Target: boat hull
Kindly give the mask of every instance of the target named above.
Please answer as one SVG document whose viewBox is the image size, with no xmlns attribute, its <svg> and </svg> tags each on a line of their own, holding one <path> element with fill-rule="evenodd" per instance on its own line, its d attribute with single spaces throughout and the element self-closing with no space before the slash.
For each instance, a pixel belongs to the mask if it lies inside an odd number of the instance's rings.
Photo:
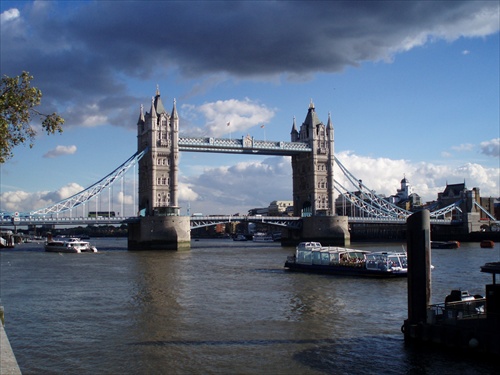
<svg viewBox="0 0 500 375">
<path fill-rule="evenodd" d="M 303 264 L 290 261 L 285 261 L 285 268 L 290 271 L 335 275 L 352 276 L 379 278 L 398 278 L 407 277 L 407 272 L 398 272 L 378 270 L 370 270 L 363 267 L 327 265 L 311 264 Z"/>
<path fill-rule="evenodd" d="M 489 240 L 483 240 L 482 242 L 481 240 L 480 247 L 483 248 L 494 248 L 494 242 Z"/>
<path fill-rule="evenodd" d="M 48 252 L 67 253 L 79 253 L 82 251 L 81 250 L 69 247 L 59 246 L 45 246 L 45 251 Z"/>
<path fill-rule="evenodd" d="M 246 241 L 248 240 L 245 236 L 240 234 L 233 238 L 233 241 Z"/>
<path fill-rule="evenodd" d="M 431 241 L 431 248 L 434 249 L 457 249 L 460 247 L 460 243 L 457 241 Z"/>
</svg>

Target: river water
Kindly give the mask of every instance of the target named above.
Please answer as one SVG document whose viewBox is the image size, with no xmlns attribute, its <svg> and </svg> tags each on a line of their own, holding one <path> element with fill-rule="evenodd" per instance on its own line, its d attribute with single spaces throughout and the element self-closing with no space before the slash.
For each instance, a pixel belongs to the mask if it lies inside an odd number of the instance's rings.
<svg viewBox="0 0 500 375">
<path fill-rule="evenodd" d="M 494 364 L 434 350 L 417 350 L 405 347 L 400 328 L 407 315 L 407 279 L 378 280 L 361 278 L 291 273 L 283 270 L 284 259 L 294 251 L 274 243 L 235 242 L 230 240 L 193 240 L 191 250 L 184 252 L 134 252 L 126 250 L 126 239 L 91 239 L 99 253 L 65 254 L 43 252 L 43 244 L 21 244 L 14 249 L 0 251 L 1 281 L 0 298 L 5 310 L 5 328 L 23 374 L 337 374 L 480 374 L 499 373 Z M 481 249 L 477 243 L 465 244 L 458 250 L 433 250 L 432 301 L 439 304 L 453 287 L 465 289 L 474 294 L 484 294 L 484 285 L 491 282 L 491 275 L 481 273 L 479 267 L 489 261 L 499 261 L 499 249 Z M 401 250 L 402 243 L 362 243 L 350 247 L 372 250 Z"/>
</svg>

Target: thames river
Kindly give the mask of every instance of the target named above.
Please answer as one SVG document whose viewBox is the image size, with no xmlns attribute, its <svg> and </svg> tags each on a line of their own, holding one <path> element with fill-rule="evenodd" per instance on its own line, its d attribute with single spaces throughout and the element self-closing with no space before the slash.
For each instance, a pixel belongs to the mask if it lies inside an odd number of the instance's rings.
<svg viewBox="0 0 500 375">
<path fill-rule="evenodd" d="M 43 244 L 21 244 L 14 249 L 0 251 L 1 280 L 0 297 L 5 310 L 5 329 L 23 374 L 372 374 L 498 374 L 495 364 L 429 349 L 415 350 L 405 346 L 400 328 L 407 316 L 407 279 L 380 280 L 284 272 L 283 264 L 294 248 L 283 248 L 277 243 L 236 242 L 229 240 L 208 240 L 192 241 L 192 250 L 184 252 L 126 251 L 126 239 L 91 239 L 99 253 L 65 254 L 43 252 Z M 459 250 L 432 250 L 432 303 L 441 303 L 452 288 L 461 288 L 475 294 L 484 294 L 484 285 L 491 282 L 491 275 L 480 273 L 480 266 L 487 262 L 500 261 L 499 244 L 493 249 L 481 249 L 478 243 L 463 243 Z M 351 247 L 372 250 L 402 250 L 402 243 L 353 243 Z"/>
</svg>

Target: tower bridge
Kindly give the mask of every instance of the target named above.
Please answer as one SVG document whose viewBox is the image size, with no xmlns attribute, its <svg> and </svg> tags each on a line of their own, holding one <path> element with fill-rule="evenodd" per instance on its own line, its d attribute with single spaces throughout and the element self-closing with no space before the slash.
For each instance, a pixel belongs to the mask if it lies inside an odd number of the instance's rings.
<svg viewBox="0 0 500 375">
<path fill-rule="evenodd" d="M 158 89 L 148 112 L 141 106 L 137 127 L 137 152 L 118 168 L 92 186 L 73 196 L 44 208 L 22 213 L 14 218 L 17 225 L 41 223 L 58 225 L 127 223 L 129 230 L 128 249 L 181 249 L 190 247 L 190 230 L 199 227 L 234 221 L 259 221 L 282 227 L 282 236 L 292 241 L 311 239 L 331 244 L 349 244 L 349 223 L 404 224 L 411 212 L 403 209 L 378 196 L 351 173 L 334 155 L 334 128 L 329 114 L 326 126 L 316 115 L 314 104 L 310 103 L 304 122 L 298 127 L 294 118 L 290 134 L 290 141 L 263 141 L 247 135 L 237 139 L 206 137 L 179 137 L 179 118 L 174 100 L 172 111 L 166 112 Z M 196 217 L 181 216 L 178 201 L 179 152 L 201 152 L 237 154 L 290 156 L 292 167 L 293 201 L 294 210 L 293 217 L 254 217 L 244 216 Z M 78 207 L 88 205 L 124 175 L 132 167 L 138 167 L 138 185 L 137 216 L 131 217 L 59 217 L 61 213 L 74 210 Z M 456 225 L 469 215 L 462 201 L 457 201 L 447 206 L 431 212 L 431 223 L 442 225 Z M 361 212 L 363 217 L 349 217 L 336 215 L 334 195 L 336 191 L 344 200 Z M 352 187 L 344 187 L 334 176 L 335 164 Z M 3 213 L 0 217 L 1 226 L 11 219 Z M 472 205 L 477 205 L 472 196 Z M 496 220 L 490 215 L 490 221 Z"/>
</svg>

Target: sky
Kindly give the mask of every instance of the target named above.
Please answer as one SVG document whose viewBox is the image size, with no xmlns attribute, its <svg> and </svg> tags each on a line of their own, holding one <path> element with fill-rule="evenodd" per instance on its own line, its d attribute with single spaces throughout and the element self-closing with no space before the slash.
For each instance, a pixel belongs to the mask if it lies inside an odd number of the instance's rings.
<svg viewBox="0 0 500 375">
<path fill-rule="evenodd" d="M 335 155 L 352 174 L 377 193 L 389 196 L 396 193 L 404 176 L 423 201 L 433 201 L 447 184 L 466 183 L 467 188 L 479 187 L 482 197 L 500 197 L 500 61 L 500 5 L 499 1 L 464 1 L 188 1 L 0 1 L 0 75 L 15 76 L 26 70 L 35 77 L 32 83 L 44 93 L 39 111 L 59 114 L 65 119 L 63 134 L 45 135 L 36 120 L 31 123 L 39 130 L 34 147 L 17 146 L 13 158 L 0 165 L 0 211 L 23 212 L 41 208 L 68 197 L 99 181 L 137 151 L 137 123 L 141 104 L 148 111 L 158 86 L 165 108 L 171 109 L 175 100 L 180 119 L 180 135 L 240 138 L 248 133 L 258 139 L 289 141 L 294 116 L 299 127 L 312 100 L 319 118 L 326 124 L 330 113 L 335 131 Z M 182 213 L 226 214 L 245 213 L 253 207 L 267 207 L 272 200 L 292 200 L 291 158 L 182 152 L 180 157 L 179 198 Z M 124 202 L 123 215 L 135 215 L 133 172 L 128 173 L 123 191 L 118 186 L 98 203 L 101 210 Z M 336 172 L 335 179 L 345 183 L 345 178 Z"/>
</svg>

